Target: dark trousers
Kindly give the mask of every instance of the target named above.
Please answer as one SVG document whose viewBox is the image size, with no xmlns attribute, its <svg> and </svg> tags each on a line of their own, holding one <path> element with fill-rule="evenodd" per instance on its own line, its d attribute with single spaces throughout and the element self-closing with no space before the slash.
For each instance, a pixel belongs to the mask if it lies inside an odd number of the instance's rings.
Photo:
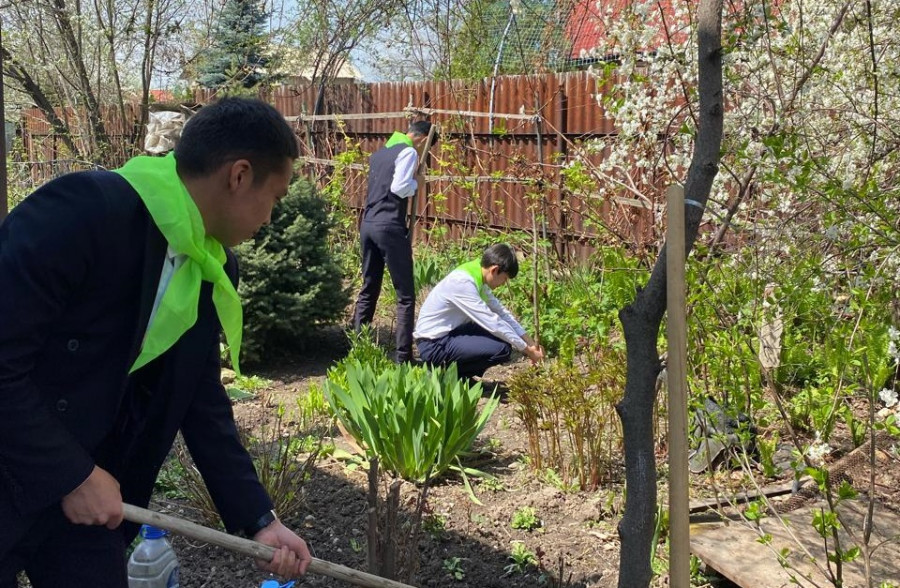
<svg viewBox="0 0 900 588">
<path fill-rule="evenodd" d="M 17 573 L 24 570 L 34 588 L 75 588 L 80 587 L 127 588 L 126 546 L 124 533 L 120 530 L 112 531 L 101 526 L 74 525 L 67 521 L 59 508 L 48 509 L 10 551 L 0 554 L 0 588 L 17 588 Z"/>
<path fill-rule="evenodd" d="M 421 359 L 428 364 L 442 366 L 455 362 L 457 366 L 457 372 L 460 379 L 482 376 L 489 367 L 510 361 L 511 353 L 511 346 L 493 335 L 475 323 L 467 323 L 458 327 L 443 337 L 431 340 L 421 338 L 416 342 Z"/>
<path fill-rule="evenodd" d="M 381 225 L 363 222 L 360 228 L 363 284 L 357 300 L 354 319 L 354 328 L 358 330 L 361 326 L 372 322 L 382 285 L 385 266 L 386 264 L 397 296 L 396 321 L 396 358 L 397 362 L 408 361 L 412 358 L 412 334 L 414 325 L 415 303 L 412 251 L 405 226 Z"/>
</svg>

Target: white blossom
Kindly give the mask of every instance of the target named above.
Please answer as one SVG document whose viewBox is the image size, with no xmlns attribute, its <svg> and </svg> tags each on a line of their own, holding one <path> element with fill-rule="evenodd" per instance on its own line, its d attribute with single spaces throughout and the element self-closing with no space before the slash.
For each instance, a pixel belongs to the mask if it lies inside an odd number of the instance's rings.
<svg viewBox="0 0 900 588">
<path fill-rule="evenodd" d="M 887 408 L 895 407 L 898 403 L 898 396 L 897 392 L 891 389 L 884 388 L 879 392 L 879 397 Z"/>
</svg>

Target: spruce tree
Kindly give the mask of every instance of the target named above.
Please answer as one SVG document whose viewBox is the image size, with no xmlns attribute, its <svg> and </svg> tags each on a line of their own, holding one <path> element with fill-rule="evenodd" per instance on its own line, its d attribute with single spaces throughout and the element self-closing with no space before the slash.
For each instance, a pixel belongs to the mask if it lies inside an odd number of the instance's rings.
<svg viewBox="0 0 900 588">
<path fill-rule="evenodd" d="M 200 66 L 198 82 L 203 86 L 211 88 L 236 87 L 251 88 L 272 77 L 266 70 L 273 58 L 266 52 L 267 39 L 264 25 L 268 15 L 264 9 L 261 0 L 226 0 L 214 28 L 213 44 Z"/>
</svg>

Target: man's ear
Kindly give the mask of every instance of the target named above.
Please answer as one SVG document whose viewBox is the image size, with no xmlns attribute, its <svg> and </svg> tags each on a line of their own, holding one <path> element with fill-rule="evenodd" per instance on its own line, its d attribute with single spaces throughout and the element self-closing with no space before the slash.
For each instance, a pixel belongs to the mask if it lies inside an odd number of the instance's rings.
<svg viewBox="0 0 900 588">
<path fill-rule="evenodd" d="M 233 192 L 241 191 L 252 184 L 254 178 L 252 165 L 247 159 L 239 159 L 228 164 L 228 187 Z"/>
</svg>

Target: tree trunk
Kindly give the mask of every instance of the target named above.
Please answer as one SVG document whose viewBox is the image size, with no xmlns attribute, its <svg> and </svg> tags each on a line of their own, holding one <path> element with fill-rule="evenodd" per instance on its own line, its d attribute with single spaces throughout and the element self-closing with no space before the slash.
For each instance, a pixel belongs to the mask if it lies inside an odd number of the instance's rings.
<svg viewBox="0 0 900 588">
<path fill-rule="evenodd" d="M 652 420 L 656 379 L 660 369 L 659 355 L 656 345 L 666 304 L 666 255 L 667 247 L 663 247 L 646 287 L 637 292 L 634 302 L 622 309 L 619 314 L 626 341 L 627 369 L 624 399 L 616 407 L 623 424 L 624 437 L 627 495 L 625 513 L 618 527 L 621 544 L 618 588 L 646 588 L 652 578 L 650 557 L 657 502 L 655 457 Z M 723 128 L 721 31 L 722 0 L 701 0 L 698 13 L 699 120 L 695 148 L 685 184 L 685 255 L 691 251 L 718 167 Z"/>
<path fill-rule="evenodd" d="M 4 46 L 0 45 L 0 55 L 2 55 L 5 76 L 16 80 L 21 84 L 24 91 L 42 112 L 51 126 L 54 132 L 63 142 L 72 154 L 80 153 L 74 141 L 69 126 L 57 114 L 50 100 L 36 81 L 32 78 L 27 70 L 11 56 Z"/>
<path fill-rule="evenodd" d="M 71 66 L 75 68 L 77 77 L 76 87 L 84 99 L 93 136 L 93 142 L 94 152 L 87 154 L 91 161 L 102 161 L 110 143 L 106 130 L 99 104 L 91 85 L 85 65 L 81 45 L 63 0 L 53 0 L 50 7 Z"/>
</svg>

